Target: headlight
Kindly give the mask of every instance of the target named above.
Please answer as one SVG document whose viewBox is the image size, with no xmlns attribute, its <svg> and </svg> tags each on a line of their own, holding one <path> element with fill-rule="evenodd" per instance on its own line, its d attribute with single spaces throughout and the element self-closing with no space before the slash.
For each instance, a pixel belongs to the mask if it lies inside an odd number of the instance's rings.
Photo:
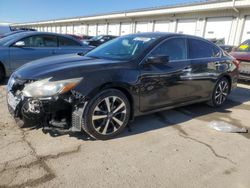
<svg viewBox="0 0 250 188">
<path fill-rule="evenodd" d="M 78 85 L 83 78 L 77 78 L 64 80 L 58 81 L 49 81 L 53 78 L 47 78 L 49 79 L 45 79 L 38 81 L 36 81 L 25 86 L 25 87 L 22 92 L 25 97 L 49 97 L 67 92 L 73 88 Z"/>
</svg>

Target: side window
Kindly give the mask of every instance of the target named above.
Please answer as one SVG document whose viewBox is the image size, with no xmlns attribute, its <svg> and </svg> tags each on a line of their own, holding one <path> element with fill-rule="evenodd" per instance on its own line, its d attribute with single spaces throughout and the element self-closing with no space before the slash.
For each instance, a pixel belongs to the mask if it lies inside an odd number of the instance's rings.
<svg viewBox="0 0 250 188">
<path fill-rule="evenodd" d="M 57 38 L 53 36 L 51 36 L 47 35 L 49 36 L 44 35 L 46 36 L 40 35 L 35 35 L 37 36 L 33 36 L 22 39 L 21 41 L 24 41 L 25 45 L 25 47 L 56 47 L 57 45 Z"/>
<path fill-rule="evenodd" d="M 58 37 L 59 42 L 59 46 L 64 47 L 76 46 L 80 46 L 80 44 L 75 41 L 68 38 L 62 37 Z"/>
<path fill-rule="evenodd" d="M 56 36 L 52 36 L 46 35 L 48 36 L 43 36 L 44 42 L 45 47 L 57 47 L 57 37 Z"/>
<path fill-rule="evenodd" d="M 220 49 L 215 46 L 204 41 L 195 39 L 189 39 L 189 58 L 192 59 L 200 58 L 215 57 L 219 57 L 220 53 Z"/>
<path fill-rule="evenodd" d="M 151 54 L 153 56 L 169 56 L 169 60 L 182 60 L 187 59 L 187 56 L 186 43 L 184 38 L 172 38 L 174 39 L 169 39 L 167 40 L 155 49 Z"/>
</svg>

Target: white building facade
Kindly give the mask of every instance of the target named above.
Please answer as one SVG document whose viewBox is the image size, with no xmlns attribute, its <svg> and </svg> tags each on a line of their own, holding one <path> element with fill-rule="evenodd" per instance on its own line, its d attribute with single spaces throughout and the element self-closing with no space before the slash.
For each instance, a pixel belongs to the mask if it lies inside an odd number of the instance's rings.
<svg viewBox="0 0 250 188">
<path fill-rule="evenodd" d="M 65 34 L 88 35 L 94 36 L 103 34 L 116 35 L 124 35 L 132 33 L 145 32 L 173 32 L 200 36 L 209 39 L 224 39 L 226 45 L 237 45 L 247 39 L 250 39 L 250 0 L 237 0 L 235 1 L 210 1 L 202 3 L 188 4 L 187 5 L 156 8 L 139 10 L 135 11 L 100 15 L 56 20 L 27 23 L 13 24 L 14 27 L 27 27 L 36 29 L 39 31 L 43 31 L 61 33 Z"/>
</svg>

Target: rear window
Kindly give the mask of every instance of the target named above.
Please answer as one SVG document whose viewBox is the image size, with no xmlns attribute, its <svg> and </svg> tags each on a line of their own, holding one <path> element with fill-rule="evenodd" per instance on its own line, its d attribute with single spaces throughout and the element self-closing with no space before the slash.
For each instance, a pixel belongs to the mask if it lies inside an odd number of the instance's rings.
<svg viewBox="0 0 250 188">
<path fill-rule="evenodd" d="M 25 45 L 25 47 L 57 47 L 57 40 L 56 36 L 50 35 L 35 35 L 22 39 L 18 40 L 20 41 L 24 41 Z"/>
<path fill-rule="evenodd" d="M 64 37 L 58 37 L 59 42 L 59 46 L 64 47 L 77 46 L 81 46 L 79 43 L 71 39 Z"/>
<path fill-rule="evenodd" d="M 201 40 L 195 39 L 188 39 L 189 43 L 189 58 L 191 59 L 202 58 L 215 57 L 219 57 L 220 55 L 220 49 L 217 47 L 207 42 Z"/>
</svg>

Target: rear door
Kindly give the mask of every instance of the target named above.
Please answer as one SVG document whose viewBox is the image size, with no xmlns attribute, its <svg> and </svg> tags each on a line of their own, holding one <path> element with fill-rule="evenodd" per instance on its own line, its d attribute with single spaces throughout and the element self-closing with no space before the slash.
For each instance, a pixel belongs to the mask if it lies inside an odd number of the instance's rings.
<svg viewBox="0 0 250 188">
<path fill-rule="evenodd" d="M 221 58 L 221 51 L 218 47 L 211 43 L 207 41 L 198 39 L 190 38 L 188 40 L 189 53 L 188 55 L 191 63 L 191 67 L 192 71 L 190 73 L 190 77 L 192 81 L 191 80 L 189 90 L 191 97 L 192 95 L 194 99 L 197 99 L 208 98 L 213 90 L 214 84 L 214 83 L 220 74 L 223 73 L 224 69 L 227 68 L 227 62 Z"/>
<path fill-rule="evenodd" d="M 13 71 L 24 64 L 31 61 L 42 58 L 50 56 L 55 55 L 55 54 L 57 47 L 57 40 L 56 36 L 52 35 L 34 35 L 19 40 L 19 41 L 23 41 L 25 45 L 22 47 L 15 47 L 14 44 L 10 46 L 10 62 L 12 70 Z"/>
<path fill-rule="evenodd" d="M 78 42 L 69 38 L 60 36 L 58 38 L 58 49 L 56 53 L 58 54 L 62 54 L 79 53 L 85 52 L 90 48 L 86 45 L 84 46 L 82 45 Z"/>
</svg>

